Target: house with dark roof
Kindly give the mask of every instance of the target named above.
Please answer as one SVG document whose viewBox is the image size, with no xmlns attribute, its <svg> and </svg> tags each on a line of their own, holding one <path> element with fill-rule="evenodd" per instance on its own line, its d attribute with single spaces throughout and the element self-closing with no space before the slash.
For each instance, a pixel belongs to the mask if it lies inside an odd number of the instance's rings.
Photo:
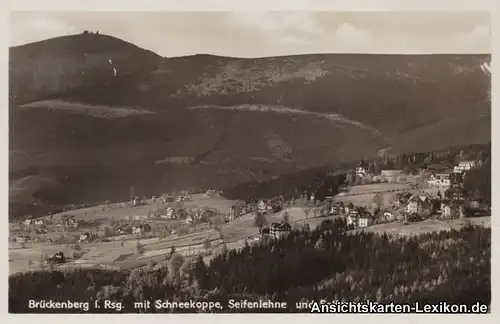
<svg viewBox="0 0 500 324">
<path fill-rule="evenodd" d="M 427 217 L 431 215 L 433 211 L 433 205 L 434 207 L 433 199 L 431 196 L 424 194 L 420 195 L 414 195 L 409 199 L 407 204 L 406 211 L 409 215 L 414 214 L 418 215 L 422 217 Z"/>
<path fill-rule="evenodd" d="M 407 204 L 409 200 L 413 195 L 413 194 L 408 192 L 404 192 L 402 193 L 398 193 L 396 194 L 396 198 L 394 201 L 394 207 L 396 208 L 400 208 L 407 205 Z"/>
<path fill-rule="evenodd" d="M 359 220 L 362 219 L 363 226 L 365 224 L 371 223 L 373 220 L 371 217 L 370 213 L 364 208 L 360 207 L 354 207 L 347 213 L 346 220 L 346 224 L 348 227 L 352 227 L 354 228 L 359 227 Z M 366 218 L 371 218 L 371 220 L 370 220 Z"/>
<path fill-rule="evenodd" d="M 276 238 L 280 238 L 288 234 L 292 231 L 292 228 L 290 224 L 286 223 L 272 223 L 270 227 L 269 228 L 269 234 L 274 237 Z"/>
<path fill-rule="evenodd" d="M 440 211 L 441 213 L 440 218 L 445 219 L 454 219 L 459 217 L 460 215 L 460 210 L 463 205 L 464 205 L 464 201 L 463 200 L 453 199 L 443 199 L 441 202 L 441 206 Z"/>
<path fill-rule="evenodd" d="M 463 188 L 456 186 L 458 187 L 452 187 L 445 191 L 444 195 L 446 199 L 452 200 L 450 199 L 461 200 L 461 201 L 465 200 L 466 196 L 465 192 Z"/>
</svg>

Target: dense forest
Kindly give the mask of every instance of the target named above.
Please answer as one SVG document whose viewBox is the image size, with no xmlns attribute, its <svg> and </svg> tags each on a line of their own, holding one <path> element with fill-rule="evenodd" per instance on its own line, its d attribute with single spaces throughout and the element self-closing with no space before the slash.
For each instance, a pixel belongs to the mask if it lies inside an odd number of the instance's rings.
<svg viewBox="0 0 500 324">
<path fill-rule="evenodd" d="M 192 312 L 197 310 L 138 309 L 134 308 L 134 301 L 158 300 L 182 301 L 186 300 L 209 301 L 220 301 L 223 306 L 227 306 L 230 299 L 255 301 L 262 300 L 287 302 L 287 309 L 236 309 L 211 310 L 222 312 L 307 312 L 307 309 L 297 309 L 297 303 L 321 299 L 347 301 L 375 300 L 381 302 L 440 302 L 473 304 L 479 302 L 489 305 L 491 301 L 491 229 L 466 225 L 462 229 L 425 234 L 415 237 L 393 237 L 364 233 L 348 233 L 342 230 L 345 225 L 340 221 L 324 221 L 318 228 L 312 231 L 306 228 L 294 231 L 286 237 L 279 240 L 266 240 L 256 245 L 247 245 L 239 250 L 222 249 L 207 266 L 200 257 L 193 263 L 187 262 L 180 254 L 173 252 L 165 261 L 164 265 L 152 265 L 129 272 L 102 270 L 42 271 L 14 275 L 9 278 L 9 311 L 14 313 L 45 312 L 28 308 L 28 300 L 79 301 L 89 301 L 92 312 L 117 312 L 117 310 L 94 309 L 95 304 L 102 305 L 103 300 L 121 301 L 124 307 L 120 312 Z M 71 310 L 57 310 L 61 312 L 71 312 Z"/>
</svg>

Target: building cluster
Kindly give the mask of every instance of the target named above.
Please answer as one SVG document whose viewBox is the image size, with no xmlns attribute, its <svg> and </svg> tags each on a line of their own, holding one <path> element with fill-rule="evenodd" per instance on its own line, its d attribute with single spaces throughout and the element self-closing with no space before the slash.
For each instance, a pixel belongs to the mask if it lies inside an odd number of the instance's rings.
<svg viewBox="0 0 500 324">
<path fill-rule="evenodd" d="M 402 181 L 402 179 L 406 179 L 407 175 L 403 170 L 399 169 L 391 169 L 381 170 L 379 176 L 370 171 L 365 162 L 361 162 L 354 170 L 353 173 L 356 178 L 363 179 L 371 178 L 373 182 L 381 182 L 394 183 Z"/>
<path fill-rule="evenodd" d="M 345 218 L 347 226 L 350 228 L 366 227 L 371 225 L 375 222 L 375 217 L 364 207 L 356 206 L 352 203 L 337 202 L 330 207 L 326 215 L 333 216 L 337 216 Z"/>
<path fill-rule="evenodd" d="M 115 232 L 120 235 L 137 234 L 148 233 L 152 231 L 152 226 L 146 223 L 144 224 L 123 224 L 116 228 Z"/>
<path fill-rule="evenodd" d="M 281 211 L 282 210 L 283 202 L 278 199 L 271 199 L 269 200 L 260 200 L 257 205 L 257 212 L 262 214 L 271 213 L 277 213 Z"/>
<path fill-rule="evenodd" d="M 440 170 L 435 168 L 430 167 L 429 169 L 431 173 L 427 180 L 427 184 L 431 187 L 445 188 L 447 189 L 458 185 L 462 185 L 465 174 L 479 165 L 479 162 L 475 161 L 462 161 L 457 164 L 459 165 L 451 166 L 445 166 L 448 167 L 444 170 Z"/>
<path fill-rule="evenodd" d="M 226 221 L 231 221 L 237 218 L 250 213 L 256 212 L 260 214 L 276 213 L 280 212 L 283 208 L 284 202 L 284 198 L 279 197 L 271 199 L 261 200 L 255 202 L 251 202 L 243 204 L 233 205 L 228 213 Z"/>
<path fill-rule="evenodd" d="M 260 235 L 263 236 L 267 235 L 273 238 L 278 239 L 282 238 L 287 235 L 292 231 L 292 226 L 288 223 L 282 222 L 280 223 L 272 223 L 270 226 L 264 227 L 260 230 Z"/>
</svg>

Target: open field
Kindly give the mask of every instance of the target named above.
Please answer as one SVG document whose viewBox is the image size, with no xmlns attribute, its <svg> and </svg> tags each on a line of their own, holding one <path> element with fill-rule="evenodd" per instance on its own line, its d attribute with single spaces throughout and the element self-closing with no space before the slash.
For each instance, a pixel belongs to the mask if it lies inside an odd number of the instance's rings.
<svg viewBox="0 0 500 324">
<path fill-rule="evenodd" d="M 416 194 L 417 190 L 410 187 L 410 184 L 398 184 L 382 183 L 380 184 L 375 184 L 355 186 L 349 187 L 347 194 L 341 194 L 336 196 L 334 200 L 336 202 L 351 202 L 357 206 L 369 206 L 373 201 L 374 196 L 378 193 L 384 198 L 384 207 L 390 206 L 397 193 L 402 192 L 411 192 Z M 445 190 L 437 188 L 427 188 L 420 191 L 425 192 L 435 196 L 439 190 L 443 194 Z"/>
<path fill-rule="evenodd" d="M 430 232 L 437 232 L 445 230 L 459 229 L 463 226 L 463 222 L 459 219 L 447 220 L 440 220 L 428 219 L 423 221 L 412 223 L 405 225 L 399 222 L 394 222 L 383 224 L 379 224 L 361 229 L 354 230 L 355 232 L 360 231 L 371 232 L 379 234 L 387 233 L 389 235 L 402 235 L 406 236 L 413 235 L 417 235 Z M 485 216 L 483 217 L 476 217 L 466 218 L 470 221 L 472 225 L 478 225 L 486 227 L 491 227 L 491 216 Z"/>
<path fill-rule="evenodd" d="M 48 216 L 40 217 L 47 219 L 52 217 L 56 221 L 60 220 L 62 215 L 70 215 L 89 221 L 98 219 L 102 219 L 106 220 L 111 219 L 119 220 L 131 216 L 147 216 L 149 212 L 154 212 L 157 208 L 165 206 L 173 206 L 177 203 L 171 203 L 163 204 L 157 199 L 154 200 L 150 199 L 146 201 L 147 205 L 135 206 L 129 206 L 128 203 L 114 203 L 107 205 L 102 205 L 63 212 Z M 198 208 L 202 209 L 206 207 L 219 210 L 221 212 L 228 212 L 234 203 L 234 202 L 221 197 L 211 196 L 207 196 L 203 194 L 197 194 L 190 196 L 192 200 L 181 203 L 183 207 L 188 209 L 191 208 L 195 209 Z"/>
<path fill-rule="evenodd" d="M 65 264 L 64 267 L 81 266 L 93 266 L 102 264 L 107 266 L 128 267 L 132 264 L 136 264 L 138 266 L 147 264 L 151 258 L 156 262 L 159 260 L 164 260 L 165 255 L 169 253 L 172 246 L 176 247 L 176 251 L 186 256 L 194 255 L 205 251 L 203 244 L 204 240 L 208 239 L 214 247 L 220 242 L 219 235 L 214 229 L 202 232 L 179 237 L 173 236 L 161 240 L 157 238 L 139 240 L 143 248 L 143 252 L 139 254 L 136 247 L 137 242 L 133 240 L 123 242 L 123 248 L 118 241 L 98 243 L 85 243 L 79 244 L 84 255 L 76 261 Z M 32 269 L 37 269 L 40 265 L 40 257 L 42 253 L 50 256 L 58 252 L 63 252 L 67 257 L 71 257 L 76 250 L 71 245 L 53 244 L 31 244 L 27 243 L 25 248 L 9 248 L 10 274 L 30 270 L 29 263 L 31 259 L 32 265 Z"/>
<path fill-rule="evenodd" d="M 258 234 L 258 228 L 254 226 L 254 220 L 255 218 L 253 214 L 248 214 L 243 216 L 242 216 L 233 221 L 222 226 L 222 232 L 226 238 L 230 241 L 241 240 L 249 237 Z M 306 214 L 303 208 L 297 207 L 292 207 L 286 209 L 281 212 L 267 216 L 267 223 L 270 224 L 274 222 L 281 222 L 283 219 L 283 215 L 285 211 L 289 213 L 289 219 L 290 223 L 294 223 L 305 219 L 309 217 L 314 217 L 314 210 L 311 210 L 308 216 Z"/>
<path fill-rule="evenodd" d="M 396 190 L 402 190 L 408 188 L 408 184 L 394 183 L 379 183 L 375 184 L 361 185 L 353 186 L 349 187 L 347 193 L 349 195 L 367 194 L 371 193 L 384 192 Z"/>
<path fill-rule="evenodd" d="M 138 254 L 136 250 L 136 239 L 123 241 L 124 247 L 119 239 L 108 242 L 94 243 L 83 243 L 79 244 L 84 255 L 76 261 L 67 263 L 62 267 L 72 267 L 77 266 L 81 267 L 102 265 L 110 267 L 120 267 L 129 268 L 145 265 L 151 259 L 156 262 L 163 260 L 170 251 L 171 246 L 175 246 L 176 251 L 187 256 L 205 252 L 203 244 L 205 240 L 209 240 L 214 247 L 220 243 L 220 234 L 213 227 L 201 231 L 184 235 L 171 235 L 161 239 L 157 238 L 139 239 L 144 253 Z M 42 253 L 50 256 L 57 252 L 63 252 L 67 257 L 71 257 L 76 250 L 69 245 L 59 244 L 29 243 L 25 244 L 25 248 L 21 248 L 19 243 L 10 243 L 9 253 L 10 265 L 10 273 L 30 270 L 29 261 L 32 261 L 31 269 L 39 268 L 40 257 Z M 254 226 L 254 214 L 248 214 L 222 226 L 221 233 L 225 239 L 228 249 L 241 248 L 244 244 L 245 239 L 257 235 L 259 230 Z M 218 197 L 202 197 L 193 200 L 194 204 L 201 201 L 205 206 L 224 208 L 230 208 L 232 202 Z M 297 206 L 286 210 L 292 223 L 306 218 L 305 211 Z M 284 211 L 267 217 L 268 223 L 281 222 Z M 314 216 L 311 211 L 309 217 Z"/>
<path fill-rule="evenodd" d="M 103 242 L 81 243 L 79 253 L 83 254 L 79 259 L 66 264 L 61 267 L 90 267 L 94 266 L 123 267 L 135 267 L 147 264 L 151 259 L 156 262 L 163 260 L 170 251 L 171 247 L 175 245 L 176 251 L 186 256 L 194 255 L 205 251 L 203 244 L 205 240 L 211 241 L 213 247 L 220 244 L 220 234 L 207 226 L 199 226 L 199 231 L 180 236 L 176 234 L 168 236 L 162 239 L 158 238 L 145 238 L 139 240 L 143 248 L 143 252 L 139 254 L 136 247 L 137 239 L 135 235 L 111 237 L 109 242 Z M 43 254 L 50 256 L 58 252 L 63 252 L 66 256 L 71 258 L 76 251 L 72 245 L 64 244 L 32 243 L 26 243 L 23 249 L 19 243 L 9 243 L 9 263 L 10 273 L 14 273 L 34 269 L 39 269 L 41 256 Z M 99 219 L 121 219 L 125 216 L 137 215 L 143 213 L 147 215 L 149 209 L 156 205 L 151 205 L 132 207 L 121 204 L 111 204 L 107 206 L 100 206 L 71 211 L 66 213 L 74 215 L 87 221 Z M 218 197 L 210 197 L 203 195 L 192 195 L 192 201 L 183 203 L 186 208 L 215 208 L 224 212 L 229 209 L 234 202 Z M 50 232 L 43 237 L 55 238 L 60 235 L 54 232 Z M 74 235 L 87 230 L 83 228 L 65 234 Z M 63 213 L 54 216 L 54 220 L 60 218 Z M 169 221 L 176 223 L 180 226 L 180 221 Z"/>
</svg>

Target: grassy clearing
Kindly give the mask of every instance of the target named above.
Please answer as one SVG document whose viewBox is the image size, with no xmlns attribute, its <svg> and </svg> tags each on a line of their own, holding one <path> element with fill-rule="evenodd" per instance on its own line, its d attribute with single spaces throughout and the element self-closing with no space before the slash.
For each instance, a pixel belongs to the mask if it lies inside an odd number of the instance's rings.
<svg viewBox="0 0 500 324">
<path fill-rule="evenodd" d="M 351 202 L 357 206 L 369 206 L 373 202 L 374 196 L 378 193 L 384 198 L 384 207 L 391 207 L 397 193 L 402 192 L 410 192 L 417 193 L 417 190 L 411 188 L 406 184 L 393 184 L 383 183 L 381 184 L 375 184 L 356 186 L 350 187 L 347 195 L 340 195 L 335 197 L 335 202 Z M 445 189 L 433 188 L 421 190 L 433 196 L 436 196 L 438 191 L 444 194 Z"/>
<path fill-rule="evenodd" d="M 453 229 L 459 229 L 463 226 L 463 222 L 459 219 L 449 220 L 438 220 L 428 219 L 420 222 L 411 223 L 407 225 L 397 222 L 376 225 L 361 229 L 354 230 L 354 232 L 360 231 L 371 232 L 379 234 L 387 233 L 389 235 L 401 235 L 405 236 L 422 234 L 430 232 L 437 232 L 445 230 L 445 231 Z M 474 225 L 479 225 L 485 227 L 491 227 L 491 218 L 489 215 L 484 217 L 472 217 L 467 219 Z"/>
<path fill-rule="evenodd" d="M 173 247 L 187 258 L 205 252 L 204 241 L 209 240 L 214 247 L 221 243 L 219 232 L 212 228 L 205 230 L 180 236 L 172 235 L 161 239 L 157 238 L 139 239 L 143 249 L 143 253 L 138 253 L 135 239 L 122 242 L 118 240 L 109 242 L 80 244 L 81 248 L 86 253 L 79 259 L 61 267 L 89 267 L 102 266 L 120 268 L 132 268 L 146 265 L 152 259 L 155 263 L 162 262 Z M 57 252 L 62 252 L 70 258 L 76 250 L 70 245 L 34 243 L 27 243 L 23 249 L 17 243 L 11 243 L 9 247 L 9 269 L 11 274 L 39 268 L 41 254 L 51 255 Z M 381 224 L 362 229 L 370 232 L 406 235 L 457 228 L 461 227 L 460 220 L 445 221 L 427 220 L 422 222 L 405 225 L 398 223 Z M 223 225 L 221 229 L 228 249 L 237 249 L 243 247 L 246 239 L 258 234 L 258 229 L 254 225 L 254 214 L 247 214 L 229 223 Z M 281 212 L 267 217 L 268 223 L 279 222 L 283 219 L 284 211 L 288 213 L 290 222 L 299 224 L 308 223 L 311 228 L 315 228 L 323 221 L 334 217 L 319 217 L 311 210 L 307 216 L 305 208 L 297 207 L 291 207 Z M 364 199 L 367 203 L 372 201 L 375 192 L 381 189 L 390 190 L 396 187 L 392 186 L 369 185 L 365 186 L 357 186 L 356 192 L 367 193 L 346 197 L 340 197 L 357 204 L 362 204 Z M 230 208 L 233 202 L 217 197 L 208 197 L 199 195 L 194 198 L 192 203 L 219 209 Z M 470 218 L 472 224 L 480 224 L 484 226 L 490 226 L 490 217 Z M 99 217 L 117 215 L 117 213 L 106 212 L 98 212 Z M 387 199 L 396 193 L 389 192 L 382 195 Z M 204 256 L 205 261 L 209 261 L 212 256 Z M 149 206 L 142 206 L 137 208 L 145 209 Z"/>
<path fill-rule="evenodd" d="M 372 193 L 389 191 L 396 190 L 402 190 L 408 188 L 408 184 L 394 183 L 379 183 L 377 184 L 373 184 L 353 186 L 349 187 L 348 194 L 352 195 L 359 194 L 365 194 Z"/>
<path fill-rule="evenodd" d="M 151 211 L 151 213 L 162 207 L 175 205 L 174 203 L 162 204 L 158 201 L 148 200 L 146 205 L 138 206 L 134 207 L 130 206 L 126 203 L 117 203 L 73 210 L 53 215 L 54 220 L 59 221 L 62 215 L 72 215 L 78 218 L 89 221 L 98 219 L 105 220 L 109 220 L 113 219 L 117 220 L 121 219 L 125 219 L 131 216 L 147 216 Z M 183 203 L 183 208 L 189 209 L 204 208 L 209 208 L 216 209 L 224 213 L 229 211 L 231 206 L 236 202 L 219 197 L 210 197 L 202 194 L 192 195 L 190 201 Z M 50 218 L 50 216 L 45 216 L 44 218 Z"/>
<path fill-rule="evenodd" d="M 60 100 L 46 100 L 44 101 L 39 101 L 19 106 L 20 109 L 43 109 L 67 111 L 73 113 L 86 114 L 98 118 L 122 118 L 132 116 L 147 114 L 154 114 L 151 111 L 129 107 L 115 107 L 100 105 L 90 105 L 81 103 L 71 102 Z"/>
</svg>

